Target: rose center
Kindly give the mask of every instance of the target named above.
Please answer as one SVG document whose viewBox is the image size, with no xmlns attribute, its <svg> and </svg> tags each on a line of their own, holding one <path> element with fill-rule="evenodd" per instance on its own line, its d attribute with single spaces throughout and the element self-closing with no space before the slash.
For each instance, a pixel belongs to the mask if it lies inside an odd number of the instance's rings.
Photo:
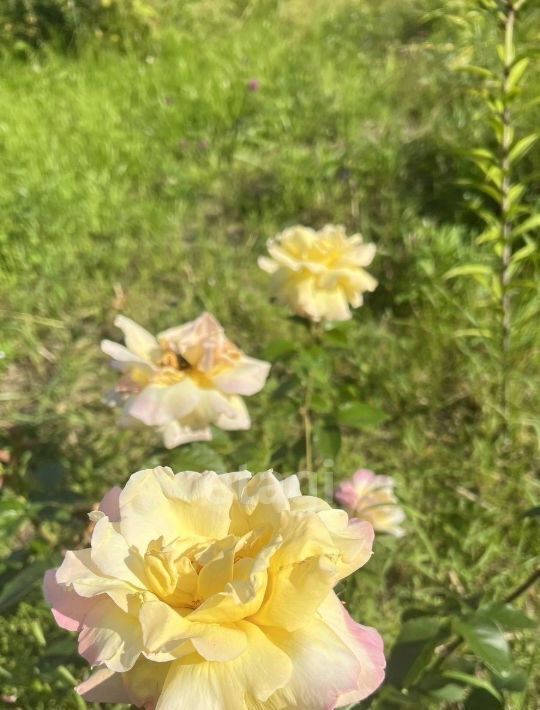
<svg viewBox="0 0 540 710">
<path fill-rule="evenodd" d="M 161 356 L 157 363 L 160 367 L 169 368 L 176 370 L 183 371 L 191 369 L 191 364 L 181 355 L 176 353 L 171 350 L 164 350 Z"/>
<path fill-rule="evenodd" d="M 169 546 L 163 547 L 163 537 L 149 543 L 144 559 L 145 570 L 150 591 L 167 603 L 174 607 L 196 608 L 200 602 L 197 598 L 197 585 L 199 566 L 191 554 L 178 554 Z"/>
</svg>

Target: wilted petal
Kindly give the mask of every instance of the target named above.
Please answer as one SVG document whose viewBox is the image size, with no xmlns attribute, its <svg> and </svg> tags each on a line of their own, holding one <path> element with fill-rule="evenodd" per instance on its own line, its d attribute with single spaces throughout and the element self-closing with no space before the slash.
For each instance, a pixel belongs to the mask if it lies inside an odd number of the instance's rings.
<svg viewBox="0 0 540 710">
<path fill-rule="evenodd" d="M 227 401 L 228 406 L 228 410 L 219 414 L 215 422 L 218 427 L 225 430 L 246 430 L 250 428 L 251 424 L 251 420 L 246 405 L 240 397 L 234 396 L 230 396 Z"/>
<path fill-rule="evenodd" d="M 156 338 L 147 331 L 144 328 L 125 316 L 120 315 L 116 317 L 114 322 L 115 326 L 122 330 L 127 348 L 133 353 L 146 361 L 152 361 L 153 357 L 159 350 L 159 346 Z"/>
<path fill-rule="evenodd" d="M 234 417 L 237 411 L 231 402 L 232 397 L 226 395 L 215 389 L 200 388 L 200 398 L 196 409 L 192 415 L 202 423 L 210 424 L 217 421 L 221 415 L 228 417 Z"/>
<path fill-rule="evenodd" d="M 270 369 L 270 363 L 253 358 L 244 356 L 236 366 L 230 370 L 226 370 L 213 378 L 214 384 L 223 392 L 229 394 L 234 394 L 247 396 L 255 394 L 262 389 L 267 379 Z"/>
<path fill-rule="evenodd" d="M 128 411 L 129 416 L 133 417 L 150 426 L 166 426 L 170 421 L 182 418 L 189 414 L 198 404 L 200 397 L 199 389 L 187 378 L 173 386 L 167 387 L 159 384 L 146 386 L 131 402 Z"/>
<path fill-rule="evenodd" d="M 120 344 L 109 340 L 101 340 L 101 350 L 107 355 L 112 358 L 112 365 L 115 369 L 123 371 L 128 371 L 135 366 L 150 375 L 155 368 L 151 363 L 135 354 Z"/>
<path fill-rule="evenodd" d="M 171 449 L 183 444 L 198 441 L 208 441 L 212 439 L 212 434 L 209 427 L 199 428 L 192 428 L 182 424 L 179 421 L 175 420 L 170 422 L 163 427 L 163 437 L 166 448 Z"/>
</svg>

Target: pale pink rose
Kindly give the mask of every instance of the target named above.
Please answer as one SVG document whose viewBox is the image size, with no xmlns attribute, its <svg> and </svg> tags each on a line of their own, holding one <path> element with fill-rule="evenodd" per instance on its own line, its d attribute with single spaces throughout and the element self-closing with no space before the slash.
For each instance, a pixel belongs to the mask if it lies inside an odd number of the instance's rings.
<svg viewBox="0 0 540 710">
<path fill-rule="evenodd" d="M 290 307 L 296 314 L 314 321 L 343 321 L 351 318 L 351 308 L 357 308 L 363 304 L 363 292 L 375 290 L 378 282 L 363 268 L 372 263 L 376 250 L 375 244 L 364 244 L 359 233 L 348 237 L 343 226 L 327 225 L 319 231 L 299 225 L 287 229 L 268 242 L 267 248 L 271 258 L 261 256 L 257 262 L 262 269 L 271 275 L 271 286 L 274 294 L 280 302 Z"/>
<path fill-rule="evenodd" d="M 400 525 L 405 520 L 405 515 L 394 493 L 395 482 L 391 477 L 375 475 L 372 471 L 365 469 L 360 469 L 350 479 L 345 481 L 338 486 L 335 493 L 335 499 L 341 505 L 353 516 L 371 522 L 376 532 L 392 534 L 398 538 L 406 533 Z"/>
<path fill-rule="evenodd" d="M 205 313 L 195 320 L 162 332 L 155 337 L 133 321 L 123 316 L 118 316 L 114 324 L 124 332 L 125 346 L 105 339 L 101 344 L 102 350 L 112 358 L 113 365 L 122 375 L 111 398 L 112 403 L 123 406 L 122 424 L 129 425 L 137 421 L 158 429 L 162 434 L 165 446 L 169 449 L 188 442 L 211 440 L 211 425 L 227 430 L 244 430 L 250 428 L 251 421 L 242 397 L 252 395 L 263 389 L 271 364 L 247 356 L 227 338 L 222 327 L 212 315 Z"/>
<path fill-rule="evenodd" d="M 383 680 L 385 664 L 382 639 L 374 629 L 356 623 L 333 591 L 335 585 L 367 562 L 372 553 L 373 529 L 369 522 L 350 521 L 345 511 L 335 510 L 319 498 L 302 496 L 296 475 L 280 481 L 270 471 L 253 475 L 246 471 L 225 474 L 185 472 L 174 475 L 170 469 L 160 467 L 133 474 L 123 489 L 113 489 L 91 517 L 95 522 L 90 548 L 67 553 L 61 567 L 45 574 L 44 593 L 59 626 L 78 633 L 79 651 L 96 670 L 77 690 L 88 702 L 125 703 L 156 710 L 259 710 L 264 707 L 327 710 L 356 703 L 373 692 Z"/>
</svg>

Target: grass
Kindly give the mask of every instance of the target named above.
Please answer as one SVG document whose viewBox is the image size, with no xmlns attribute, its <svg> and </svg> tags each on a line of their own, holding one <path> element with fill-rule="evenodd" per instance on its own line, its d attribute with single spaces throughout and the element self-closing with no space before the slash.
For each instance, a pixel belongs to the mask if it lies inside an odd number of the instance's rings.
<svg viewBox="0 0 540 710">
<path fill-rule="evenodd" d="M 56 564 L 63 549 L 84 543 L 85 513 L 110 485 L 124 482 L 132 471 L 161 462 L 180 468 L 249 466 L 291 472 L 301 468 L 303 452 L 291 445 L 302 436 L 297 400 L 281 398 L 277 389 L 287 364 L 277 361 L 269 388 L 249 402 L 254 430 L 218 437 L 213 446 L 191 446 L 164 453 L 151 433 L 119 432 L 101 396 L 114 380 L 97 346 L 101 337 L 119 338 L 112 324 L 115 313 L 123 312 L 155 331 L 195 317 L 203 308 L 214 312 L 245 351 L 260 357 L 276 338 L 306 339 L 305 330 L 268 301 L 265 276 L 255 265 L 267 239 L 288 224 L 344 223 L 379 246 L 373 270 L 381 285 L 354 320 L 352 353 L 333 364 L 352 382 L 358 398 L 385 409 L 390 419 L 378 429 L 347 433 L 334 469 L 339 479 L 362 465 L 396 477 L 409 519 L 409 535 L 401 542 L 381 540 L 350 601 L 359 619 L 380 629 L 389 645 L 395 637 L 403 610 L 417 603 L 433 603 L 444 587 L 461 596 L 482 591 L 498 599 L 528 575 L 537 556 L 538 521 L 522 514 L 538 503 L 537 438 L 533 424 L 539 372 L 533 360 L 523 366 L 518 404 L 529 424 L 518 429 L 512 450 L 502 459 L 491 434 L 493 373 L 479 345 L 466 346 L 453 335 L 478 297 L 473 283 L 445 283 L 442 274 L 474 253 L 475 219 L 468 214 L 456 179 L 472 172 L 461 151 L 480 142 L 485 130 L 466 91 L 471 82 L 450 70 L 462 51 L 453 29 L 424 15 L 433 4 L 390 0 L 371 5 L 348 2 L 307 4 L 296 1 L 286 5 L 250 3 L 255 10 L 237 15 L 218 2 L 209 16 L 195 11 L 147 48 L 122 52 L 93 43 L 72 55 L 45 50 L 22 60 L 8 54 L 0 61 L 4 87 L 0 96 L 0 326 L 1 332 L 0 443 L 12 460 L 4 466 L 0 572 L 5 580 L 31 559 Z M 74 658 L 75 643 L 55 628 L 34 581 L 25 596 L 0 618 L 0 687 L 4 696 L 17 696 L 13 707 L 36 710 L 80 707 L 71 688 L 85 670 Z M 527 635 L 516 642 L 518 666 L 529 672 L 534 642 Z M 510 708 L 535 708 L 535 680 L 531 671 L 528 691 L 512 696 Z M 520 120 L 533 126 L 538 114 L 533 109 Z M 538 170 L 538 156 L 531 155 L 524 169 Z M 524 606 L 532 612 L 539 598 L 529 594 Z M 248 89 L 253 78 L 261 84 L 258 91 Z"/>
</svg>

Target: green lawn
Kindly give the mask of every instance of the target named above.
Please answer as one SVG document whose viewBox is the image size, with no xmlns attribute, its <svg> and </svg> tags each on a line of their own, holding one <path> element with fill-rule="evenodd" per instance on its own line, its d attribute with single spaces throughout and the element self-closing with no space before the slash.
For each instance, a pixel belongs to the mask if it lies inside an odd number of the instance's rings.
<svg viewBox="0 0 540 710">
<path fill-rule="evenodd" d="M 93 43 L 74 54 L 46 50 L 23 58 L 6 53 L 0 60 L 0 376 L 0 449 L 11 458 L 4 466 L 0 521 L 0 586 L 33 561 L 36 573 L 0 621 L 0 706 L 39 710 L 83 707 L 70 688 L 87 670 L 75 657 L 75 640 L 56 627 L 40 595 L 40 564 L 57 565 L 63 550 L 85 544 L 86 512 L 110 485 L 123 484 L 131 472 L 162 462 L 175 468 L 266 469 L 287 473 L 302 469 L 300 402 L 280 388 L 289 366 L 277 356 L 268 388 L 248 402 L 254 424 L 251 431 L 219 435 L 214 442 L 165 452 L 152 432 L 120 431 L 102 396 L 115 379 L 98 347 L 101 338 L 121 339 L 111 321 L 121 311 L 154 332 L 196 317 L 204 308 L 213 312 L 247 353 L 264 358 L 277 338 L 307 343 L 307 330 L 268 299 L 267 277 L 256 265 L 267 239 L 288 225 L 341 223 L 377 244 L 378 254 L 371 269 L 381 285 L 355 315 L 348 354 L 337 349 L 332 367 L 346 379 L 351 396 L 384 410 L 389 418 L 378 428 L 346 431 L 334 468 L 338 480 L 362 466 L 395 477 L 408 517 L 408 535 L 402 540 L 377 539 L 374 557 L 358 578 L 359 588 L 350 594 L 350 607 L 362 622 L 379 628 L 390 647 L 406 608 L 437 603 L 443 590 L 461 597 L 482 592 L 498 600 L 530 574 L 538 560 L 539 519 L 522 515 L 538 503 L 538 361 L 526 357 L 514 374 L 514 404 L 521 417 L 504 457 L 493 438 L 493 369 L 480 343 L 454 337 L 479 298 L 475 281 L 447 281 L 442 276 L 451 268 L 474 258 L 479 227 L 456 180 L 474 174 L 463 151 L 482 143 L 486 130 L 469 90 L 475 79 L 452 71 L 465 50 L 456 27 L 424 14 L 436 3 L 397 0 L 291 3 L 259 12 L 194 14 L 146 47 L 124 51 Z M 515 639 L 516 664 L 530 676 L 528 690 L 508 695 L 508 708 L 537 708 L 535 640 L 530 632 Z M 539 154 L 531 153 L 523 167 L 534 177 L 531 201 L 538 199 Z M 518 118 L 524 128 L 538 126 L 537 106 Z M 489 35 L 473 38 L 480 53 L 489 58 Z M 539 599 L 533 592 L 519 603 L 533 615 Z M 538 95 L 539 73 L 534 70 L 526 91 Z"/>
</svg>

